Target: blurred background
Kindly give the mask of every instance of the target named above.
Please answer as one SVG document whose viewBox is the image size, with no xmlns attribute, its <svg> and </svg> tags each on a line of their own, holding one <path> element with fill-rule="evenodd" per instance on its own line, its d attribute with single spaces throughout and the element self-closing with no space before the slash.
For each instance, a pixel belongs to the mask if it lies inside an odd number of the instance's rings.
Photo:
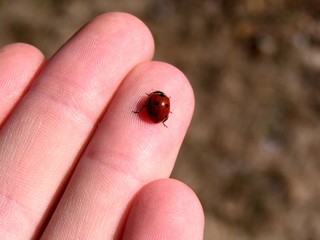
<svg viewBox="0 0 320 240">
<path fill-rule="evenodd" d="M 0 45 L 15 42 L 26 42 L 34 45 L 44 52 L 48 58 L 85 23 L 98 14 L 111 11 L 124 11 L 134 14 L 147 24 L 154 36 L 156 44 L 155 59 L 169 62 L 182 70 L 190 80 L 196 94 L 196 108 L 193 120 L 177 162 L 173 176 L 188 184 L 198 195 L 203 205 L 206 216 L 205 239 L 231 240 L 254 239 L 263 240 L 270 239 L 311 240 L 320 239 L 320 42 L 320 0 L 152 0 L 146 1 L 88 0 L 84 1 L 60 0 L 0 0 Z"/>
</svg>

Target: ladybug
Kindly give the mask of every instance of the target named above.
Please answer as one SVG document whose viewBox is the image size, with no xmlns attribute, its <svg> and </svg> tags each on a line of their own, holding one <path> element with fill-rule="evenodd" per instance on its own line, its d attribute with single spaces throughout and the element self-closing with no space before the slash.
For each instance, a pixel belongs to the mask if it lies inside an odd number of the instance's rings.
<svg viewBox="0 0 320 240">
<path fill-rule="evenodd" d="M 148 95 L 148 97 L 144 105 L 141 107 L 139 111 L 134 111 L 134 113 L 140 113 L 142 109 L 146 107 L 148 115 L 151 121 L 155 123 L 159 123 L 162 122 L 165 127 L 167 127 L 165 123 L 168 119 L 170 111 L 170 99 L 163 92 L 159 91 L 155 91 L 146 95 Z"/>
</svg>

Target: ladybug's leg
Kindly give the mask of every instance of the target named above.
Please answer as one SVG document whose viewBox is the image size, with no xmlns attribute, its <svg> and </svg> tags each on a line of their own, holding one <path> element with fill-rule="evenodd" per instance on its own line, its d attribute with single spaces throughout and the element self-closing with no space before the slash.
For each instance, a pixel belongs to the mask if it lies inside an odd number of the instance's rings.
<svg viewBox="0 0 320 240">
<path fill-rule="evenodd" d="M 168 128 L 168 126 L 164 123 L 168 120 L 168 116 L 166 116 L 166 117 L 162 122 L 165 127 Z"/>
<path fill-rule="evenodd" d="M 147 106 L 147 105 L 144 104 L 138 111 L 131 111 L 134 113 L 140 113 L 143 108 Z"/>
</svg>

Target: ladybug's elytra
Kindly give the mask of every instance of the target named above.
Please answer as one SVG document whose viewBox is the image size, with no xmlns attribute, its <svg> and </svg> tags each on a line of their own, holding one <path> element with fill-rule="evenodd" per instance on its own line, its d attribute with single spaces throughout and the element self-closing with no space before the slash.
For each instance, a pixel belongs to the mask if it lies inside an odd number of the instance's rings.
<svg viewBox="0 0 320 240">
<path fill-rule="evenodd" d="M 148 96 L 147 100 L 143 106 L 141 107 L 139 111 L 134 111 L 134 113 L 140 113 L 142 109 L 146 107 L 148 115 L 151 121 L 155 123 L 160 123 L 161 121 L 166 128 L 165 122 L 168 119 L 170 111 L 170 99 L 163 92 L 159 91 L 155 91 L 146 95 L 149 95 Z"/>
</svg>

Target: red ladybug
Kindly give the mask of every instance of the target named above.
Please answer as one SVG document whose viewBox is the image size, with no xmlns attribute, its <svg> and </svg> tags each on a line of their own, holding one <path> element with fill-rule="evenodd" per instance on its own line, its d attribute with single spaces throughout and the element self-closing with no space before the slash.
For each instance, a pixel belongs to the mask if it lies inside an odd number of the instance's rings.
<svg viewBox="0 0 320 240">
<path fill-rule="evenodd" d="M 157 123 L 158 123 L 162 122 L 165 127 L 167 127 L 165 124 L 169 116 L 170 110 L 170 100 L 163 92 L 159 91 L 154 91 L 153 93 L 147 94 L 148 98 L 144 105 L 141 107 L 139 111 L 134 111 L 134 113 L 140 113 L 143 108 L 147 106 L 147 111 L 148 115 L 152 122 Z"/>
</svg>

